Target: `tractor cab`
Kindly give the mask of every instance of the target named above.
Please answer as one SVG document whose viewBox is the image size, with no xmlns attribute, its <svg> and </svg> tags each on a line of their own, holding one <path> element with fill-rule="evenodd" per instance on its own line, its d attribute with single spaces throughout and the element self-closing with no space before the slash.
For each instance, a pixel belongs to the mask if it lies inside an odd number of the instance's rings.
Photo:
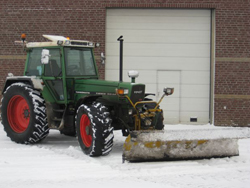
<svg viewBox="0 0 250 188">
<path fill-rule="evenodd" d="M 26 47 L 28 52 L 29 57 L 28 57 L 25 70 L 25 75 L 30 76 L 52 76 L 57 77 L 62 75 L 62 71 L 65 71 L 66 75 L 74 77 L 76 76 L 83 77 L 97 77 L 97 70 L 95 64 L 94 56 L 92 51 L 94 47 L 94 43 L 86 41 L 73 41 L 63 37 L 59 38 L 56 36 L 47 35 L 42 35 L 48 39 L 53 41 L 49 42 L 35 42 L 27 43 Z M 63 40 L 56 40 L 58 39 L 65 39 Z"/>
<path fill-rule="evenodd" d="M 71 40 L 67 38 L 59 36 L 42 35 L 47 39 L 52 41 L 46 42 L 31 42 L 26 44 L 26 51 L 28 52 L 28 56 L 26 62 L 26 66 L 24 72 L 24 76 L 34 76 L 39 77 L 43 80 L 45 85 L 49 90 L 48 94 L 45 97 L 51 92 L 54 100 L 63 103 L 67 103 L 67 99 L 69 100 L 74 98 L 73 93 L 72 94 L 75 79 L 98 79 L 98 71 L 96 66 L 94 57 L 93 52 L 93 48 L 99 45 L 89 41 L 77 40 Z M 47 97 L 49 101 L 52 97 Z"/>
</svg>

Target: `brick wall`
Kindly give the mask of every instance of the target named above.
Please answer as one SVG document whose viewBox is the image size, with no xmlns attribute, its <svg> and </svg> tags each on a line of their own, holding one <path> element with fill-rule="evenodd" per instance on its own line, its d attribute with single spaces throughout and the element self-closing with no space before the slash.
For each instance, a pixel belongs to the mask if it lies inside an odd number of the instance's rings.
<svg viewBox="0 0 250 188">
<path fill-rule="evenodd" d="M 250 49 L 250 18 L 249 20 L 250 12 L 250 0 L 232 1 L 225 1 L 220 3 L 219 8 L 216 12 L 216 53 L 215 76 L 215 91 L 214 114 L 214 121 L 215 125 L 249 126 L 250 126 Z"/>
<path fill-rule="evenodd" d="M 104 78 L 105 65 L 101 65 L 99 57 L 101 52 L 105 52 L 105 20 L 106 8 L 215 8 L 216 16 L 216 47 L 215 78 L 214 123 L 217 125 L 230 125 L 249 126 L 250 122 L 250 111 L 249 106 L 250 96 L 249 77 L 250 57 L 250 0 L 52 0 L 35 1 L 31 0 L 24 1 L 18 0 L 1 0 L 0 15 L 0 40 L 0 87 L 1 89 L 8 71 L 18 75 L 23 74 L 24 60 L 22 55 L 25 54 L 20 46 L 14 46 L 14 41 L 19 39 L 21 33 L 26 32 L 28 41 L 43 41 L 42 34 L 51 34 L 69 36 L 73 39 L 84 39 L 94 41 L 101 43 L 100 48 L 96 49 L 96 56 L 98 60 L 98 65 L 101 78 Z"/>
<path fill-rule="evenodd" d="M 85 0 L 84 1 L 78 0 L 55 0 L 51 1 L 49 0 L 39 1 L 27 0 L 29 1 L 14 0 L 10 1 L 4 0 L 5 2 L 1 4 L 0 12 L 1 20 L 0 18 L 1 31 L 0 35 L 1 40 L 0 47 L 0 65 L 1 69 L 0 80 L 0 87 L 1 89 L 5 78 L 8 72 L 11 72 L 15 75 L 23 74 L 23 70 L 25 61 L 15 60 L 10 61 L 17 66 L 8 66 L 9 59 L 15 59 L 17 55 L 24 55 L 22 47 L 14 45 L 14 41 L 20 39 L 20 34 L 25 32 L 27 36 L 27 41 L 45 41 L 41 34 L 47 34 L 68 36 L 72 39 L 87 40 L 98 42 L 101 44 L 100 48 L 95 49 L 96 54 L 98 54 L 97 58 L 98 62 L 98 67 L 100 71 L 101 78 L 104 78 L 104 65 L 101 64 L 99 59 L 100 53 L 105 50 L 105 17 L 106 9 L 102 7 L 98 0 L 91 1 Z"/>
<path fill-rule="evenodd" d="M 233 60 L 229 62 L 227 61 L 216 61 L 215 82 L 215 112 L 214 110 L 215 118 L 215 124 L 219 125 L 250 126 L 250 62 L 244 62 L 244 59 L 238 62 L 234 62 Z"/>
<path fill-rule="evenodd" d="M 215 99 L 215 119 L 216 125 L 220 125 L 222 126 L 226 125 L 235 126 L 250 126 L 250 118 L 249 114 L 250 110 L 250 99 L 246 99 L 242 98 L 243 99 L 237 98 L 239 99 L 229 98 L 222 98 L 220 99 Z"/>
</svg>

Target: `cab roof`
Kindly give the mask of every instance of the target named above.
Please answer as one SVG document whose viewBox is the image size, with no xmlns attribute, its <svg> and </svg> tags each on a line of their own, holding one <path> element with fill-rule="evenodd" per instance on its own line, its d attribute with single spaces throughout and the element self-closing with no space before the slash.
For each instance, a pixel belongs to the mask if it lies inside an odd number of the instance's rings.
<svg viewBox="0 0 250 188">
<path fill-rule="evenodd" d="M 51 41 L 47 42 L 30 42 L 26 44 L 27 49 L 28 48 L 41 47 L 48 47 L 63 46 L 67 46 L 84 47 L 88 47 L 93 48 L 95 47 L 95 43 L 89 41 L 83 40 L 71 40 L 63 36 L 49 35 L 43 35 L 43 37 Z"/>
</svg>

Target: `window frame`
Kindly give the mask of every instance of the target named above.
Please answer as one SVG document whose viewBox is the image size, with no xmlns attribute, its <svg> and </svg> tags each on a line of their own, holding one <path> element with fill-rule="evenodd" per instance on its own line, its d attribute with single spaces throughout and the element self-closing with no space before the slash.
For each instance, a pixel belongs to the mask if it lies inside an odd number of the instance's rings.
<svg viewBox="0 0 250 188">
<path fill-rule="evenodd" d="M 98 78 L 98 70 L 96 64 L 95 58 L 93 53 L 93 49 L 92 48 L 80 47 L 68 46 L 70 47 L 64 47 L 63 49 L 64 57 L 65 69 L 65 73 L 67 77 L 82 77 L 87 78 L 85 77 L 90 78 Z M 92 57 L 92 61 L 93 71 L 95 71 L 95 74 L 91 75 L 72 75 L 68 74 L 67 69 L 68 62 L 67 61 L 67 54 L 66 49 L 71 49 L 69 48 L 76 49 L 88 49 L 88 50 L 90 53 Z M 84 67 L 84 64 L 83 63 L 79 63 L 79 68 Z M 85 57 L 81 56 L 79 58 L 81 62 L 85 61 L 82 59 Z"/>
</svg>

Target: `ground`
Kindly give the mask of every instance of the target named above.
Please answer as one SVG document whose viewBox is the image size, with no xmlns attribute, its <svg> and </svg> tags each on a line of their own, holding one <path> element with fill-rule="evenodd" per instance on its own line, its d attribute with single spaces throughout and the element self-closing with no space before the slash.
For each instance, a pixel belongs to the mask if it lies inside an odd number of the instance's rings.
<svg viewBox="0 0 250 188">
<path fill-rule="evenodd" d="M 0 187 L 31 188 L 50 187 L 54 188 L 85 187 L 116 187 L 123 188 L 139 186 L 145 188 L 149 187 L 180 188 L 184 187 L 195 188 L 201 187 L 208 188 L 220 187 L 221 188 L 245 188 L 249 187 L 250 181 L 250 139 L 244 139 L 239 141 L 240 156 L 228 158 L 222 158 L 198 160 L 172 161 L 156 162 L 129 163 L 129 162 L 122 163 L 122 146 L 125 139 L 122 135 L 120 131 L 114 131 L 115 137 L 113 150 L 108 156 L 93 158 L 87 156 L 83 154 L 77 142 L 76 138 L 62 135 L 56 131 L 51 131 L 48 137 L 41 143 L 34 145 L 23 145 L 14 143 L 8 138 L 3 130 L 1 123 L 0 125 L 0 146 L 1 150 L 0 157 Z"/>
</svg>

